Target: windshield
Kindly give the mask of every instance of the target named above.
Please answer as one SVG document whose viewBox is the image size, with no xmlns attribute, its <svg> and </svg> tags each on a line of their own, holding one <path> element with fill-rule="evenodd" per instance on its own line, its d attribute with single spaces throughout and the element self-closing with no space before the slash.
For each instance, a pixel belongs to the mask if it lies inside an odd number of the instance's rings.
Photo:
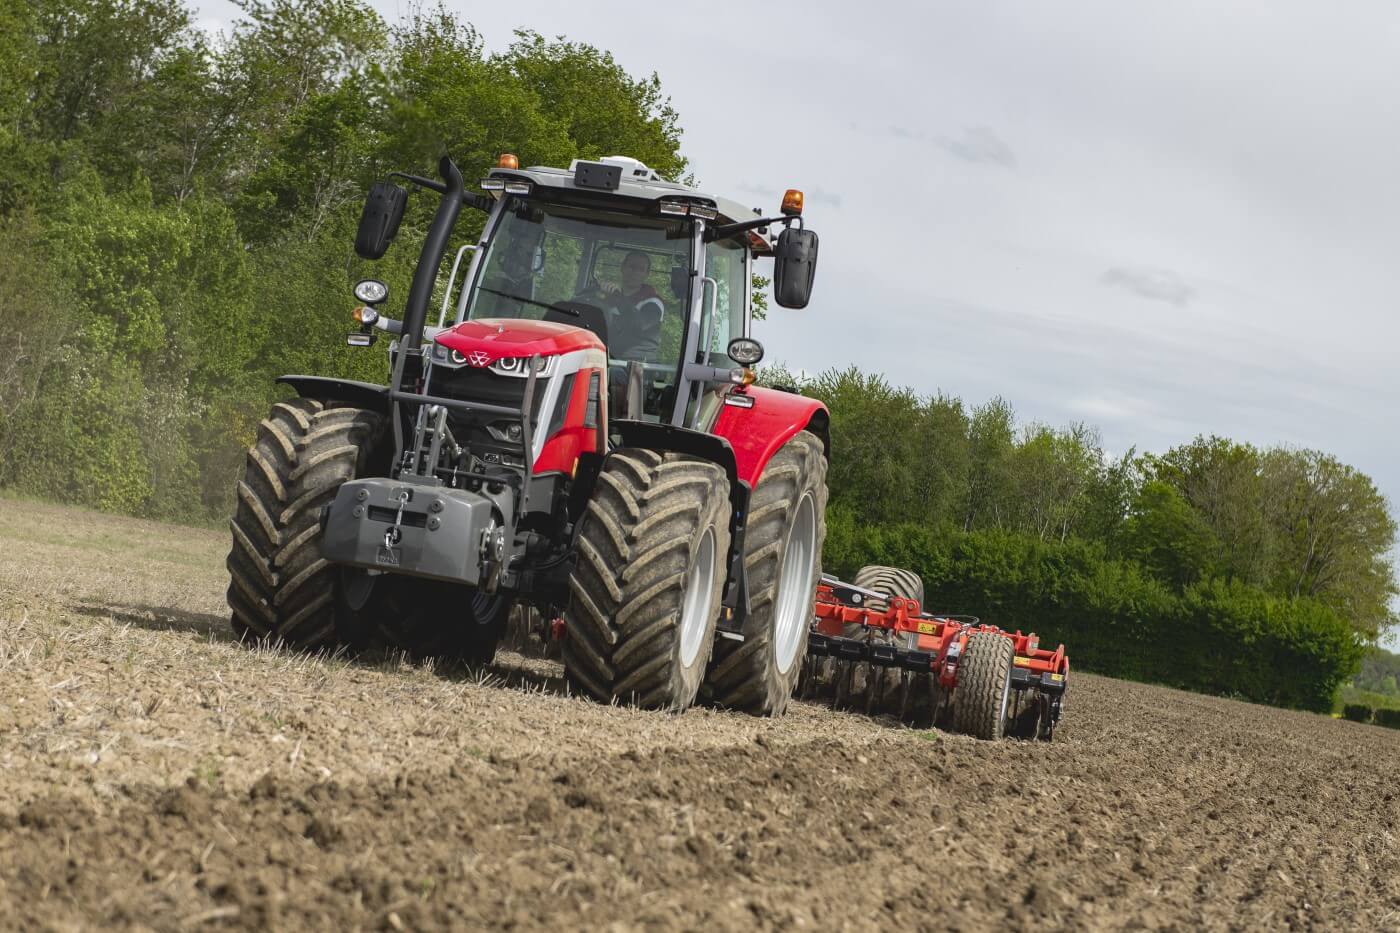
<svg viewBox="0 0 1400 933">
<path fill-rule="evenodd" d="M 686 219 L 654 218 L 515 200 L 507 206 L 489 244 L 467 307 L 466 318 L 535 318 L 588 327 L 604 337 L 613 371 L 611 382 L 625 382 L 628 362 L 638 363 L 643 373 L 643 415 L 654 420 L 670 412 L 679 366 L 690 268 L 691 224 Z"/>
<path fill-rule="evenodd" d="M 506 210 L 491 240 L 467 312 L 467 318 L 547 318 L 568 323 L 583 316 L 571 313 L 587 306 L 602 313 L 610 358 L 674 366 L 679 362 L 681 326 L 684 317 L 690 246 L 688 222 L 519 202 Z"/>
</svg>

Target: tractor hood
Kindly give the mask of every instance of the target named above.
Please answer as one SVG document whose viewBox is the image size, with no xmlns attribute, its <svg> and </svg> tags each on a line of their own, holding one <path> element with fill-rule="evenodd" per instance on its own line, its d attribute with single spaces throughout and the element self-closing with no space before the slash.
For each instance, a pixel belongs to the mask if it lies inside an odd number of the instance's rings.
<svg viewBox="0 0 1400 933">
<path fill-rule="evenodd" d="M 462 322 L 434 338 L 437 345 L 460 354 L 473 366 L 487 366 L 501 359 L 530 357 L 536 355 L 544 357 L 555 356 L 579 350 L 605 350 L 602 341 L 590 331 L 583 328 L 559 323 L 517 318 L 485 318 Z"/>
</svg>

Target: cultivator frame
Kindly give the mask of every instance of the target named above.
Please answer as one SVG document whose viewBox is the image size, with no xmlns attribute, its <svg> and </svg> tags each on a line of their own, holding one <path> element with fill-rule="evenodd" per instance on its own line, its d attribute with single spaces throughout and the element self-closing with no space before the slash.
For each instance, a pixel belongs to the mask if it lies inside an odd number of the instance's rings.
<svg viewBox="0 0 1400 933">
<path fill-rule="evenodd" d="M 862 709 L 869 713 L 893 713 L 914 724 L 947 724 L 958 698 L 959 672 L 972 638 L 980 634 L 996 635 L 1011 642 L 1014 653 L 1009 674 L 1009 692 L 1003 695 L 1004 734 L 1049 741 L 1061 717 L 1070 666 L 1063 644 L 1051 650 L 1041 647 L 1036 633 L 1009 632 L 970 616 L 925 613 L 917 600 L 879 592 L 823 575 L 818 585 L 807 649 L 807 663 L 798 690 L 802 698 L 826 698 L 833 706 Z"/>
</svg>

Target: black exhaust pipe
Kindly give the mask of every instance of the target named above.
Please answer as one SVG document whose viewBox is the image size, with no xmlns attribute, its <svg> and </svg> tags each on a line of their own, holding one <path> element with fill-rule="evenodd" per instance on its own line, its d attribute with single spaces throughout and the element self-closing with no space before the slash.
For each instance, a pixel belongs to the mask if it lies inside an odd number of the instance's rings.
<svg viewBox="0 0 1400 933">
<path fill-rule="evenodd" d="M 463 176 L 449 157 L 444 155 L 439 162 L 438 171 L 446 185 L 434 218 L 424 241 L 405 307 L 401 345 L 405 351 L 412 352 L 420 348 L 428 308 L 439 269 L 447 247 L 452 229 L 461 209 L 464 186 Z"/>
</svg>

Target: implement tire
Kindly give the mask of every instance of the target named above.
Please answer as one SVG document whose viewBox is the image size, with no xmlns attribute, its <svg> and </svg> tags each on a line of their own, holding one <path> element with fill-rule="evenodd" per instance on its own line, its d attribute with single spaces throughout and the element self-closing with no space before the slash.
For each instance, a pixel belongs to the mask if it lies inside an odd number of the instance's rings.
<svg viewBox="0 0 1400 933">
<path fill-rule="evenodd" d="M 341 595 L 343 569 L 321 558 L 320 512 L 345 481 L 366 474 L 383 426 L 383 416 L 365 409 L 299 397 L 274 404 L 269 417 L 259 425 L 256 443 L 248 451 L 244 475 L 237 488 L 237 506 L 231 525 L 233 541 L 227 564 L 231 576 L 227 597 L 232 614 L 232 630 L 242 640 L 281 643 L 294 650 L 314 650 L 359 639 L 357 619 Z"/>
<path fill-rule="evenodd" d="M 986 740 L 1002 739 L 1005 732 L 1010 693 L 1011 673 L 1014 662 L 1014 643 L 1008 638 L 992 632 L 977 632 L 970 637 L 957 672 L 957 684 L 953 697 L 953 722 L 955 731 Z"/>
<path fill-rule="evenodd" d="M 908 690 L 908 681 L 925 675 L 913 673 L 906 675 L 899 668 L 877 666 L 869 662 L 856 662 L 858 667 L 869 668 L 855 672 L 855 679 L 864 692 L 864 709 L 873 714 L 884 712 L 900 712 L 905 705 L 904 693 Z M 882 593 L 886 598 L 868 598 L 866 608 L 883 612 L 889 609 L 888 596 L 916 600 L 922 608 L 924 597 L 923 579 L 911 571 L 883 565 L 866 565 L 858 571 L 853 581 L 855 585 Z M 856 623 L 845 626 L 844 637 L 868 637 L 871 642 L 882 644 L 893 644 L 896 640 L 893 632 L 866 628 Z"/>
<path fill-rule="evenodd" d="M 814 612 L 816 587 L 821 571 L 821 550 L 825 535 L 826 479 L 827 464 L 821 440 L 809 431 L 801 431 L 771 458 L 750 498 L 744 557 L 751 607 L 742 627 L 744 642 L 719 639 L 706 680 L 710 700 L 717 705 L 757 715 L 778 716 L 785 712 L 801 671 Z"/>
<path fill-rule="evenodd" d="M 695 701 L 712 648 L 726 574 L 730 518 L 728 480 L 722 468 L 711 462 L 681 455 L 638 449 L 620 449 L 607 458 L 581 522 L 576 541 L 577 563 L 570 579 L 571 600 L 565 612 L 567 635 L 562 649 L 566 676 L 572 688 L 603 702 L 616 701 L 650 709 L 684 710 Z"/>
<path fill-rule="evenodd" d="M 922 579 L 911 571 L 898 568 L 879 565 L 868 565 L 861 568 L 855 576 L 853 583 L 858 586 L 877 591 L 888 597 L 898 597 L 917 600 L 922 608 L 924 600 L 924 587 Z M 871 598 L 866 607 L 882 611 L 888 610 L 888 602 L 884 599 Z"/>
</svg>

